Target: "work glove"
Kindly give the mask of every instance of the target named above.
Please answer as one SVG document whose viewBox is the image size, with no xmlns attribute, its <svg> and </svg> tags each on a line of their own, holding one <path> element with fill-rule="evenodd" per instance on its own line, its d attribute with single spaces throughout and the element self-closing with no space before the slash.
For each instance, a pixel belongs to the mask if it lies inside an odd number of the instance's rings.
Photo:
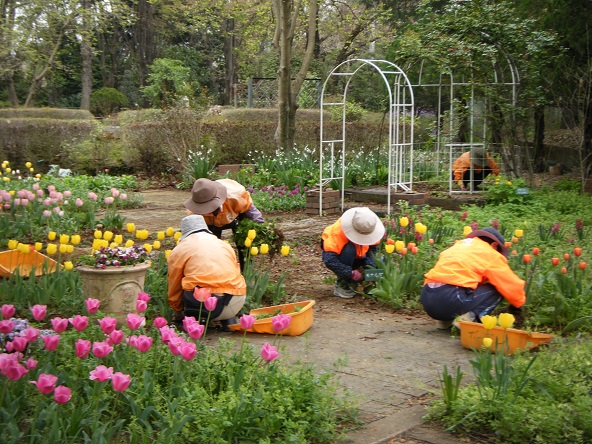
<svg viewBox="0 0 592 444">
<path fill-rule="evenodd" d="M 351 277 L 353 281 L 358 282 L 362 280 L 364 275 L 357 270 L 353 270 L 352 273 Z"/>
</svg>

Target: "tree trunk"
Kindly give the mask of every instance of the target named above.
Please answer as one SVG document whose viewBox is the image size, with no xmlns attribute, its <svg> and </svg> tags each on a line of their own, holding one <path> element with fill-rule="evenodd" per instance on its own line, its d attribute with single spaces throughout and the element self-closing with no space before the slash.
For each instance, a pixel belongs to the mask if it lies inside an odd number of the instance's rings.
<svg viewBox="0 0 592 444">
<path fill-rule="evenodd" d="M 543 160 L 544 154 L 544 145 L 545 123 L 545 112 L 543 106 L 536 106 L 534 110 L 534 131 L 533 144 L 532 163 L 534 166 L 536 172 L 540 172 L 545 169 Z"/>
<path fill-rule="evenodd" d="M 236 75 L 236 62 L 235 49 L 236 45 L 235 26 L 234 18 L 228 18 L 223 21 L 224 43 L 225 71 L 225 88 L 223 96 L 223 106 L 232 103 L 233 98 L 234 86 L 237 82 Z"/>
<path fill-rule="evenodd" d="M 154 15 L 154 7 L 153 2 L 146 0 L 138 0 L 138 19 L 135 28 L 135 47 L 139 62 L 138 66 L 140 86 L 145 86 L 149 70 L 148 66 L 152 64 L 154 59 L 153 49 L 154 45 L 154 23 L 153 19 Z"/>
<path fill-rule="evenodd" d="M 5 74 L 6 88 L 7 95 L 12 107 L 18 107 L 19 103 L 18 97 L 17 95 L 12 72 Z"/>
<path fill-rule="evenodd" d="M 81 96 L 80 109 L 86 110 L 90 110 L 90 98 L 92 91 L 92 50 L 91 43 L 92 33 L 90 24 L 91 22 L 91 6 L 89 0 L 81 0 L 82 14 L 82 19 L 83 27 L 81 35 L 82 40 L 81 43 Z"/>
<path fill-rule="evenodd" d="M 588 80 L 584 82 L 585 91 L 584 96 L 583 121 L 583 133 L 581 150 L 582 154 L 583 176 L 584 181 L 589 178 L 592 171 L 592 77 L 588 77 Z"/>
</svg>

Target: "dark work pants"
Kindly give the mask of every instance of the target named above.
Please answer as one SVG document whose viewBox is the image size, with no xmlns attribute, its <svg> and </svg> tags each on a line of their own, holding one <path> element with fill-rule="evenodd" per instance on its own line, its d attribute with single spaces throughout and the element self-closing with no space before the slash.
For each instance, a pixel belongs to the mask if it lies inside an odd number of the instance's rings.
<svg viewBox="0 0 592 444">
<path fill-rule="evenodd" d="M 502 296 L 492 284 L 484 284 L 479 286 L 474 290 L 467 288 L 448 285 L 444 285 L 437 288 L 431 288 L 427 285 L 424 285 L 421 294 L 420 300 L 427 314 L 434 319 L 444 321 L 452 321 L 455 317 L 468 312 L 474 312 L 477 321 L 483 316 L 491 313 L 494 309 L 502 300 Z"/>
<path fill-rule="evenodd" d="M 462 179 L 465 186 L 470 189 L 471 177 L 472 172 L 473 185 L 473 189 L 478 188 L 486 177 L 492 173 L 492 169 L 485 165 L 479 173 L 471 168 L 468 168 L 464 173 Z M 454 172 L 453 175 L 453 181 L 454 179 Z"/>
</svg>

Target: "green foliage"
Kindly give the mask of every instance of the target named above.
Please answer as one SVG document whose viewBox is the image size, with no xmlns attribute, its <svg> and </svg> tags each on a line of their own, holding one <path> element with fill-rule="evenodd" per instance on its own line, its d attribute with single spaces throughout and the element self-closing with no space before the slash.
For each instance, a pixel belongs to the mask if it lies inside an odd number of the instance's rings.
<svg viewBox="0 0 592 444">
<path fill-rule="evenodd" d="M 493 205 L 507 204 L 525 205 L 533 199 L 531 192 L 528 189 L 526 183 L 523 179 L 519 178 L 512 181 L 497 176 L 495 179 L 493 184 L 488 184 L 486 187 L 486 194 L 487 202 Z M 527 191 L 524 195 L 523 189 Z"/>
<path fill-rule="evenodd" d="M 94 91 L 91 95 L 91 111 L 94 115 L 101 116 L 108 116 L 119 110 L 129 105 L 127 97 L 116 89 L 114 88 L 104 87 Z"/>
<path fill-rule="evenodd" d="M 456 370 L 454 376 L 448 372 L 448 366 L 444 366 L 443 370 L 442 375 L 439 381 L 441 390 L 442 390 L 443 400 L 446 406 L 446 411 L 451 411 L 453 405 L 458 398 L 458 394 L 463 376 L 463 373 L 460 367 L 456 367 Z"/>
<path fill-rule="evenodd" d="M 194 100 L 195 90 L 190 74 L 190 68 L 184 66 L 182 62 L 178 60 L 161 58 L 162 59 L 155 59 L 153 63 L 150 67 L 151 71 L 147 80 L 147 86 L 142 89 L 144 96 L 151 102 L 153 106 L 166 108 L 180 105 L 183 100 L 187 100 L 187 106 Z"/>
<path fill-rule="evenodd" d="M 261 244 L 267 244 L 269 247 L 269 253 L 272 255 L 280 251 L 284 239 L 283 234 L 275 225 L 273 222 L 258 223 L 246 218 L 239 221 L 238 225 L 233 235 L 233 240 L 237 247 L 245 249 L 245 252 L 248 252 L 252 246 L 261 246 Z M 245 247 L 245 241 L 248 237 L 251 230 L 255 231 L 256 235 L 249 247 Z"/>
<path fill-rule="evenodd" d="M 330 113 L 334 121 L 341 121 L 343 117 L 343 113 L 345 113 L 345 120 L 348 122 L 356 122 L 361 121 L 366 113 L 365 109 L 360 105 L 356 103 L 348 100 L 345 104 L 345 109 L 338 107 L 330 107 Z"/>
</svg>

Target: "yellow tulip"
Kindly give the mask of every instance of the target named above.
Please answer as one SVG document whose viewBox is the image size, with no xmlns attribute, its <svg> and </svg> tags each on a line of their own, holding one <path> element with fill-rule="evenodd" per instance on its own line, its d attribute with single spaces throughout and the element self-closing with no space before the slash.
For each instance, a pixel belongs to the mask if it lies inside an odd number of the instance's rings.
<svg viewBox="0 0 592 444">
<path fill-rule="evenodd" d="M 152 246 L 152 245 L 147 243 L 143 245 L 147 252 L 148 253 L 150 253 L 151 252 L 153 247 Z"/>
<path fill-rule="evenodd" d="M 394 245 L 397 252 L 401 251 L 404 247 L 405 249 L 405 242 L 401 240 L 397 240 Z"/>
<path fill-rule="evenodd" d="M 57 233 L 54 231 L 50 231 L 47 236 L 50 241 L 54 241 L 56 239 Z"/>
<path fill-rule="evenodd" d="M 178 241 L 182 235 L 183 234 L 179 231 L 177 231 L 176 233 L 175 231 L 173 238 L 174 236 L 174 239 Z"/>
<path fill-rule="evenodd" d="M 21 243 L 20 242 L 17 246 L 17 251 L 18 251 L 24 254 L 28 253 L 29 251 L 28 245 Z"/>
<path fill-rule="evenodd" d="M 130 233 L 132 233 L 136 231 L 135 224 L 133 223 L 127 223 L 126 226 L 127 231 Z"/>
<path fill-rule="evenodd" d="M 387 244 L 386 246 L 385 244 L 385 249 L 386 253 L 391 254 L 393 253 L 395 249 L 395 245 L 391 244 Z"/>
<path fill-rule="evenodd" d="M 70 236 L 66 234 L 60 234 L 59 243 L 61 244 L 65 244 L 69 243 L 70 239 Z"/>
<path fill-rule="evenodd" d="M 12 170 L 12 169 L 8 167 L 5 169 L 6 173 L 10 173 Z"/>
<path fill-rule="evenodd" d="M 256 234 L 257 236 L 256 230 L 252 229 L 248 231 L 248 236 L 247 234 L 248 239 L 253 240 L 256 238 Z"/>
<path fill-rule="evenodd" d="M 473 231 L 471 227 L 469 226 L 465 226 L 463 229 L 463 234 L 465 237 Z"/>
<path fill-rule="evenodd" d="M 165 251 L 165 257 L 167 260 L 172 252 L 172 250 L 168 249 L 166 250 Z"/>
<path fill-rule="evenodd" d="M 401 217 L 399 221 L 401 226 L 403 227 L 407 227 L 409 224 L 409 219 L 406 217 Z"/>
<path fill-rule="evenodd" d="M 116 235 L 115 234 L 114 241 L 115 243 L 119 245 L 123 243 L 123 236 L 120 234 Z"/>
<path fill-rule="evenodd" d="M 32 167 L 32 163 L 30 162 L 26 162 L 25 164 L 26 168 L 30 168 Z"/>
<path fill-rule="evenodd" d="M 244 246 L 248 248 L 251 247 L 252 243 L 252 240 L 251 239 L 247 237 L 244 242 Z"/>
<path fill-rule="evenodd" d="M 130 239 L 126 241 L 125 246 L 127 248 L 128 248 L 134 245 L 134 241 Z"/>
<path fill-rule="evenodd" d="M 66 261 L 63 263 L 65 270 L 69 271 L 73 269 L 74 267 L 72 261 Z"/>
<path fill-rule="evenodd" d="M 117 243 L 113 241 L 113 243 L 112 241 L 109 245 L 109 248 L 114 248 L 118 247 L 119 243 L 118 245 Z"/>
<path fill-rule="evenodd" d="M 40 242 L 36 242 L 35 245 L 35 250 L 37 251 L 41 251 L 43 247 L 43 244 Z"/>
<path fill-rule="evenodd" d="M 415 231 L 423 235 L 424 234 L 427 232 L 427 226 L 421 223 L 416 223 L 415 226 Z"/>
<path fill-rule="evenodd" d="M 280 251 L 283 256 L 285 256 L 289 255 L 290 251 L 290 246 L 286 245 L 283 245 Z"/>
<path fill-rule="evenodd" d="M 77 245 L 80 244 L 81 240 L 81 236 L 77 234 L 71 236 L 70 241 L 73 245 Z"/>
<path fill-rule="evenodd" d="M 168 227 L 165 232 L 166 236 L 173 236 L 173 235 L 175 231 L 173 227 Z"/>
<path fill-rule="evenodd" d="M 34 176 L 38 179 L 42 178 L 41 177 L 41 174 L 37 174 Z"/>
<path fill-rule="evenodd" d="M 506 329 L 512 327 L 515 321 L 515 316 L 510 313 L 501 313 L 499 316 L 499 324 L 502 328 Z"/>
<path fill-rule="evenodd" d="M 157 234 L 157 239 L 160 240 L 164 240 L 165 238 L 165 232 L 163 231 L 158 231 Z"/>
<path fill-rule="evenodd" d="M 113 239 L 114 233 L 111 231 L 105 231 L 103 235 L 103 238 L 107 241 L 111 241 Z"/>
<path fill-rule="evenodd" d="M 18 241 L 13 239 L 12 239 L 8 241 L 8 249 L 12 250 L 16 249 L 18 245 Z"/>
<path fill-rule="evenodd" d="M 99 250 L 100 248 L 101 241 L 102 240 L 94 238 L 92 245 L 92 249 L 95 250 Z"/>
<path fill-rule="evenodd" d="M 155 240 L 152 247 L 157 250 L 161 248 L 161 242 L 157 240 Z"/>
<path fill-rule="evenodd" d="M 52 255 L 56 253 L 57 251 L 57 245 L 52 243 L 51 243 L 47 245 L 46 250 L 46 251 L 48 255 Z"/>
<path fill-rule="evenodd" d="M 493 343 L 492 338 L 485 337 L 484 339 L 483 337 L 483 346 L 486 348 L 490 348 L 492 344 Z"/>
<path fill-rule="evenodd" d="M 8 177 L 3 177 L 3 181 L 7 183 L 10 182 L 10 178 Z"/>
<path fill-rule="evenodd" d="M 251 246 L 250 253 L 252 256 L 256 256 L 257 255 L 259 251 L 258 252 L 258 247 L 254 246 L 252 248 Z"/>
<path fill-rule="evenodd" d="M 95 230 L 94 233 L 94 238 L 97 239 L 101 239 L 103 235 L 103 233 L 99 230 Z"/>
<path fill-rule="evenodd" d="M 59 252 L 62 254 L 66 254 L 67 252 L 67 244 L 61 244 L 60 242 L 59 247 Z"/>
<path fill-rule="evenodd" d="M 69 244 L 65 246 L 67 247 L 67 249 L 66 253 L 72 253 L 74 250 L 74 245 Z"/>
<path fill-rule="evenodd" d="M 106 240 L 102 239 L 100 241 L 100 246 L 103 247 L 107 248 L 109 245 L 109 244 Z"/>
<path fill-rule="evenodd" d="M 260 253 L 264 255 L 269 253 L 269 245 L 265 243 L 260 245 Z"/>
<path fill-rule="evenodd" d="M 518 238 L 522 237 L 524 233 L 522 229 L 516 229 L 514 233 L 517 238 Z"/>
<path fill-rule="evenodd" d="M 491 329 L 497 325 L 497 320 L 496 316 L 488 315 L 486 315 L 481 317 L 481 322 L 483 326 L 486 330 L 490 330 Z"/>
</svg>

